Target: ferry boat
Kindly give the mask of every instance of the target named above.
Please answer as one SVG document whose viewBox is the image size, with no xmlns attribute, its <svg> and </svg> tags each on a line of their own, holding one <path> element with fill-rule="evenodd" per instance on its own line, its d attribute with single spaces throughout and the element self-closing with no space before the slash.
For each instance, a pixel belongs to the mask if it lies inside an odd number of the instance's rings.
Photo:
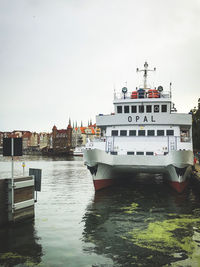
<svg viewBox="0 0 200 267">
<path fill-rule="evenodd" d="M 148 173 L 163 174 L 167 179 L 171 186 L 178 192 L 182 192 L 185 188 L 192 171 L 193 161 L 192 138 L 192 118 L 191 114 L 177 113 L 175 106 L 172 102 L 171 83 L 168 91 L 164 91 L 162 85 L 155 88 L 147 86 L 147 76 L 149 71 L 155 71 L 156 69 L 149 70 L 147 62 L 145 62 L 144 69 L 137 69 L 137 72 L 143 72 L 143 86 L 129 93 L 127 87 L 123 87 L 120 93 L 114 93 L 114 112 L 109 115 L 99 114 L 96 118 L 96 124 L 101 130 L 101 137 L 87 144 L 84 153 L 84 163 L 90 171 L 93 178 L 95 191 L 114 184 L 119 179 L 125 179 L 139 173 Z"/>
</svg>

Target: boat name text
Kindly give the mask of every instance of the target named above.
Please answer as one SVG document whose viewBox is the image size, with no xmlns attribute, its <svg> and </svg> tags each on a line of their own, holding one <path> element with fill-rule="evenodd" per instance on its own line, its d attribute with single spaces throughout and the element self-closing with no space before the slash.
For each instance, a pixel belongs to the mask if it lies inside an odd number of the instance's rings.
<svg viewBox="0 0 200 267">
<path fill-rule="evenodd" d="M 131 117 L 133 116 L 128 116 L 128 122 L 144 122 L 142 123 L 147 122 L 147 123 L 150 122 L 156 122 L 154 119 L 154 118 L 152 115 L 149 119 L 147 116 L 139 117 L 141 116 L 137 116 Z"/>
</svg>

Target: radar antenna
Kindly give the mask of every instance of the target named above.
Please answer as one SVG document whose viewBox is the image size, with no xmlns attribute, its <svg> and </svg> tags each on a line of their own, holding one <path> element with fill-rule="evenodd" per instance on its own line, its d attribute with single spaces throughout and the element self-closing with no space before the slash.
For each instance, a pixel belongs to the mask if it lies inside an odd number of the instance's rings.
<svg viewBox="0 0 200 267">
<path fill-rule="evenodd" d="M 156 68 L 155 68 L 152 70 L 148 69 L 148 64 L 149 63 L 145 62 L 144 67 L 144 69 L 139 70 L 139 68 L 136 69 L 136 72 L 144 72 L 144 77 L 143 75 L 144 79 L 144 89 L 147 89 L 147 75 L 149 71 L 156 71 Z"/>
</svg>

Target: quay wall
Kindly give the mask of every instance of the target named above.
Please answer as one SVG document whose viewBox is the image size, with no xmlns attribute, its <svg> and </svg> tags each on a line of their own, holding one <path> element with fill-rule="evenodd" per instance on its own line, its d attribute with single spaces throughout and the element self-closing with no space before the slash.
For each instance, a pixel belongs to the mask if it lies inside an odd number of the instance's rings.
<svg viewBox="0 0 200 267">
<path fill-rule="evenodd" d="M 6 179 L 0 179 L 0 226 L 5 224 L 8 223 L 8 207 L 7 203 L 8 201 L 7 190 L 7 186 Z"/>
</svg>

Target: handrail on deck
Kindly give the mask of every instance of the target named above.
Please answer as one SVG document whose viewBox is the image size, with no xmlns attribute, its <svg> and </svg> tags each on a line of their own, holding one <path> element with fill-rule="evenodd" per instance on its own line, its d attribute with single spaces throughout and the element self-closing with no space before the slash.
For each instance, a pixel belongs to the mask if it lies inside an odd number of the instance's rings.
<svg viewBox="0 0 200 267">
<path fill-rule="evenodd" d="M 133 92 L 127 92 L 124 96 L 124 94 L 120 92 L 116 93 L 115 91 L 114 96 L 114 100 L 125 99 L 150 99 L 154 98 L 152 99 L 166 98 L 170 98 L 171 96 L 171 95 L 170 91 L 167 91 L 159 92 L 159 96 L 161 97 L 158 98 L 154 97 L 150 98 L 149 95 L 148 91 L 146 91 L 145 93 L 144 91 L 144 96 L 143 98 L 137 97 L 139 98 L 133 98 L 131 97 L 132 93 Z"/>
</svg>

